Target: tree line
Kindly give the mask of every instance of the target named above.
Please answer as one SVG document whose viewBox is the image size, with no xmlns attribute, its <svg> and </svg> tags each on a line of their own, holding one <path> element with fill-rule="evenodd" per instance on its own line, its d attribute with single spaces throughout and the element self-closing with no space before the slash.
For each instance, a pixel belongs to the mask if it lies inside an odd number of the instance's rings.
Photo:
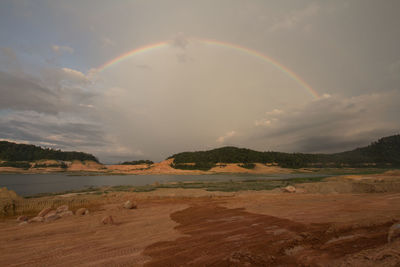
<svg viewBox="0 0 400 267">
<path fill-rule="evenodd" d="M 133 161 L 126 161 L 119 164 L 124 165 L 138 165 L 145 164 L 150 165 L 154 164 L 154 162 L 150 160 L 137 160 Z"/>
<path fill-rule="evenodd" d="M 28 161 L 33 161 L 45 159 L 52 160 L 70 161 L 75 160 L 82 160 L 80 161 L 89 160 L 99 162 L 96 157 L 88 153 L 72 151 L 68 152 L 64 152 L 60 150 L 51 149 L 33 145 L 25 144 L 18 144 L 11 142 L 4 141 L 0 141 L 0 160 L 9 162 Z"/>
<path fill-rule="evenodd" d="M 270 151 L 264 152 L 256 151 L 244 148 L 240 148 L 229 146 L 206 151 L 186 152 L 175 154 L 168 158 L 175 158 L 172 167 L 180 169 L 192 169 L 207 170 L 213 167 L 218 163 L 239 163 L 245 168 L 254 168 L 254 163 L 272 164 L 276 164 L 282 167 L 291 168 L 316 167 L 377 167 L 400 166 L 400 134 L 382 138 L 366 147 L 360 148 L 345 152 L 328 154 L 287 153 Z"/>
</svg>

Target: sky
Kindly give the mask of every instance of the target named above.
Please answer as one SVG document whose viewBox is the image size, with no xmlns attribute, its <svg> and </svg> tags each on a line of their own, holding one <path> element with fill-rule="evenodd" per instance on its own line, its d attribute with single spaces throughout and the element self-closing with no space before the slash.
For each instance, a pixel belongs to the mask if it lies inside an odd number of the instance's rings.
<svg viewBox="0 0 400 267">
<path fill-rule="evenodd" d="M 105 163 L 142 159 L 160 161 L 173 154 L 185 151 L 205 150 L 225 146 L 237 146 L 263 151 L 326 153 L 343 151 L 366 145 L 382 137 L 400 133 L 400 93 L 400 1 L 344 0 L 331 1 L 285 0 L 274 1 L 264 0 L 139 0 L 123 1 L 79 0 L 61 1 L 56 0 L 16 1 L 2 0 L 0 4 L 0 139 L 22 143 L 28 143 L 65 150 L 83 151 L 92 153 Z"/>
</svg>

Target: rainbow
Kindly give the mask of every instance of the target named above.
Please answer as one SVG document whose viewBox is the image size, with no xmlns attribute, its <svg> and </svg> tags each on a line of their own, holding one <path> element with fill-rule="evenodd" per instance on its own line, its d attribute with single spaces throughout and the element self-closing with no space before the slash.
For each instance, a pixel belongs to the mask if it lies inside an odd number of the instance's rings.
<svg viewBox="0 0 400 267">
<path fill-rule="evenodd" d="M 148 45 L 137 48 L 120 55 L 113 59 L 105 63 L 97 68 L 95 69 L 99 72 L 104 71 L 104 70 L 117 64 L 122 62 L 135 55 L 162 48 L 168 46 L 169 42 L 170 41 L 165 41 L 157 43 Z"/>
<path fill-rule="evenodd" d="M 318 93 L 306 82 L 298 75 L 294 72 L 276 60 L 260 52 L 238 45 L 231 43 L 208 39 L 195 38 L 191 38 L 187 40 L 202 43 L 208 45 L 212 45 L 235 50 L 246 54 L 260 59 L 271 64 L 275 67 L 281 71 L 286 74 L 300 85 L 312 96 L 317 99 L 319 98 Z M 95 69 L 99 72 L 103 71 L 108 68 L 138 54 L 141 54 L 150 51 L 163 48 L 168 46 L 171 41 L 164 41 L 144 46 L 137 48 L 120 55 L 117 57 L 107 62 Z"/>
</svg>

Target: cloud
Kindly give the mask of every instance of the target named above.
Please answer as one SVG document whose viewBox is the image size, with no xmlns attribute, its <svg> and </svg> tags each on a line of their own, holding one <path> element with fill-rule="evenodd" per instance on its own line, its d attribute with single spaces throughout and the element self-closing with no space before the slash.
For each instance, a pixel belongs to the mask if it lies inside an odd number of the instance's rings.
<svg viewBox="0 0 400 267">
<path fill-rule="evenodd" d="M 225 142 L 226 140 L 231 138 L 235 136 L 237 133 L 234 131 L 230 131 L 228 132 L 224 135 L 219 137 L 218 138 L 216 141 L 216 142 L 221 144 Z"/>
<path fill-rule="evenodd" d="M 284 113 L 284 111 L 279 109 L 274 109 L 271 111 L 266 112 L 266 115 L 279 115 Z"/>
<path fill-rule="evenodd" d="M 189 40 L 185 37 L 184 33 L 180 32 L 179 32 L 172 38 L 172 42 L 171 42 L 174 47 L 180 48 L 184 50 L 187 46 L 189 44 Z"/>
<path fill-rule="evenodd" d="M 101 40 L 102 46 L 105 47 L 114 47 L 116 46 L 116 42 L 107 37 L 103 37 Z"/>
<path fill-rule="evenodd" d="M 21 77 L 0 71 L 0 109 L 25 110 L 36 110 L 34 111 L 54 114 L 58 112 L 58 105 L 59 99 L 56 94 L 47 88 L 38 83 L 40 82 L 28 76 Z"/>
<path fill-rule="evenodd" d="M 74 53 L 74 49 L 68 46 L 52 45 L 51 47 L 53 51 L 60 54 L 65 53 L 73 54 Z"/>
<path fill-rule="evenodd" d="M 15 52 L 12 48 L 8 47 L 0 47 L 0 52 L 8 59 L 8 63 L 12 62 L 16 62 L 17 60 L 17 56 Z"/>
<path fill-rule="evenodd" d="M 144 64 L 140 64 L 136 65 L 137 68 L 146 70 L 150 70 L 152 68 L 148 65 Z"/>
<path fill-rule="evenodd" d="M 400 75 L 400 60 L 399 60 L 392 62 L 388 67 L 388 72 L 391 77 L 397 80 L 399 79 Z"/>
<path fill-rule="evenodd" d="M 59 148 L 69 148 L 67 149 L 77 148 L 81 149 L 84 147 L 99 146 L 103 146 L 105 142 L 102 129 L 98 125 L 91 123 L 79 122 L 79 121 L 67 119 L 62 116 L 56 116 L 49 114 L 40 114 L 35 112 L 25 111 L 21 111 L 19 112 L 13 112 L 0 117 L 0 136 L 3 138 L 15 140 L 21 140 L 32 143 L 44 143 L 51 144 Z"/>
<path fill-rule="evenodd" d="M 269 32 L 275 32 L 281 30 L 292 30 L 296 28 L 305 21 L 305 20 L 318 14 L 320 7 L 317 3 L 313 3 L 302 9 L 293 11 L 289 13 L 289 14 L 278 20 L 268 28 Z M 310 24 L 306 24 L 304 29 L 308 31 L 309 31 L 311 26 Z"/>
<path fill-rule="evenodd" d="M 78 112 L 89 107 L 94 107 L 90 100 L 96 95 L 87 90 L 90 82 L 86 76 L 81 72 L 68 68 L 46 68 L 41 70 L 41 77 L 34 77 L 23 72 L 9 73 L 0 71 L 0 93 L 2 97 L 0 99 L 0 110 L 27 110 L 50 114 L 56 114 L 60 112 Z"/>
<path fill-rule="evenodd" d="M 78 82 L 88 82 L 88 78 L 81 72 L 80 71 L 68 68 L 63 68 L 61 69 L 64 75 L 64 79 L 67 79 L 72 80 Z"/>
<path fill-rule="evenodd" d="M 400 122 L 396 118 L 400 111 L 398 104 L 400 100 L 400 92 L 396 91 L 389 91 L 389 92 L 377 94 L 367 94 L 348 98 L 336 96 L 325 97 L 308 103 L 296 108 L 292 108 L 283 113 L 277 114 L 278 118 L 274 123 L 260 122 L 259 125 L 263 125 L 268 124 L 267 128 L 256 128 L 249 136 L 251 137 L 246 142 L 254 146 L 251 140 L 258 139 L 255 143 L 262 144 L 267 149 L 304 152 L 338 152 L 348 149 L 352 149 L 358 146 L 364 145 L 383 136 L 398 133 L 400 129 Z"/>
<path fill-rule="evenodd" d="M 255 126 L 269 126 L 272 122 L 271 120 L 265 119 L 259 119 L 261 120 L 256 120 L 255 122 Z"/>
<path fill-rule="evenodd" d="M 181 49 L 181 52 L 177 53 L 176 56 L 178 62 L 181 63 L 185 63 L 189 61 L 194 61 L 192 60 L 194 59 L 187 55 L 187 53 L 186 49 L 189 44 L 189 41 L 184 34 L 185 33 L 180 32 L 173 37 L 171 42 L 170 42 L 172 46 L 177 48 Z"/>
<path fill-rule="evenodd" d="M 276 117 L 282 114 L 284 114 L 284 111 L 279 109 L 272 109 L 274 110 L 265 112 L 265 114 L 267 117 L 268 118 L 259 119 L 255 121 L 254 125 L 258 127 L 259 126 L 265 126 L 263 127 L 269 126 L 274 122 L 278 121 L 278 119 Z"/>
<path fill-rule="evenodd" d="M 2 64 L 2 65 L 6 66 L 8 70 L 13 70 L 17 72 L 19 72 L 21 71 L 21 67 L 17 57 L 16 53 L 13 48 L 9 47 L 0 47 L 0 57 Z"/>
</svg>

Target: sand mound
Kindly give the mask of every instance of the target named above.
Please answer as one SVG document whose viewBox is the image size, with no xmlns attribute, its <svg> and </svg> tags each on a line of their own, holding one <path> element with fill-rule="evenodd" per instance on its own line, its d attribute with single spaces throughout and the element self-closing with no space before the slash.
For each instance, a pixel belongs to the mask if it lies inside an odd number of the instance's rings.
<svg viewBox="0 0 400 267">
<path fill-rule="evenodd" d="M 106 167 L 105 166 L 99 163 L 92 161 L 84 161 L 74 160 L 68 168 L 68 171 L 97 171 L 102 170 Z"/>
<path fill-rule="evenodd" d="M 107 165 L 106 168 L 110 170 L 125 171 L 134 171 L 147 169 L 151 168 L 152 165 L 143 164 L 135 165 L 124 165 L 117 164 L 113 165 Z"/>
<path fill-rule="evenodd" d="M 171 167 L 174 159 L 173 159 L 169 159 L 150 165 L 143 164 L 141 165 L 107 165 L 107 169 L 113 172 L 128 174 L 203 174 L 207 172 L 195 170 L 185 170 L 175 169 Z"/>
<path fill-rule="evenodd" d="M 240 166 L 242 164 L 234 163 L 229 163 L 225 164 L 219 164 L 215 167 L 211 169 L 210 168 L 210 172 L 215 173 L 240 173 L 259 174 L 280 173 L 291 173 L 294 171 L 290 169 L 287 169 L 275 166 L 268 166 L 264 164 L 259 163 L 255 163 L 255 167 L 252 169 L 247 169 Z"/>
<path fill-rule="evenodd" d="M 43 159 L 45 160 L 39 160 L 34 163 L 34 164 L 43 165 L 48 165 L 46 166 L 53 165 L 60 165 L 60 162 L 56 160 L 49 160 Z"/>
<path fill-rule="evenodd" d="M 5 187 L 1 188 L 0 189 L 0 200 L 17 200 L 21 199 L 21 197 L 17 195 L 14 191 L 10 190 L 9 190 Z"/>
</svg>

